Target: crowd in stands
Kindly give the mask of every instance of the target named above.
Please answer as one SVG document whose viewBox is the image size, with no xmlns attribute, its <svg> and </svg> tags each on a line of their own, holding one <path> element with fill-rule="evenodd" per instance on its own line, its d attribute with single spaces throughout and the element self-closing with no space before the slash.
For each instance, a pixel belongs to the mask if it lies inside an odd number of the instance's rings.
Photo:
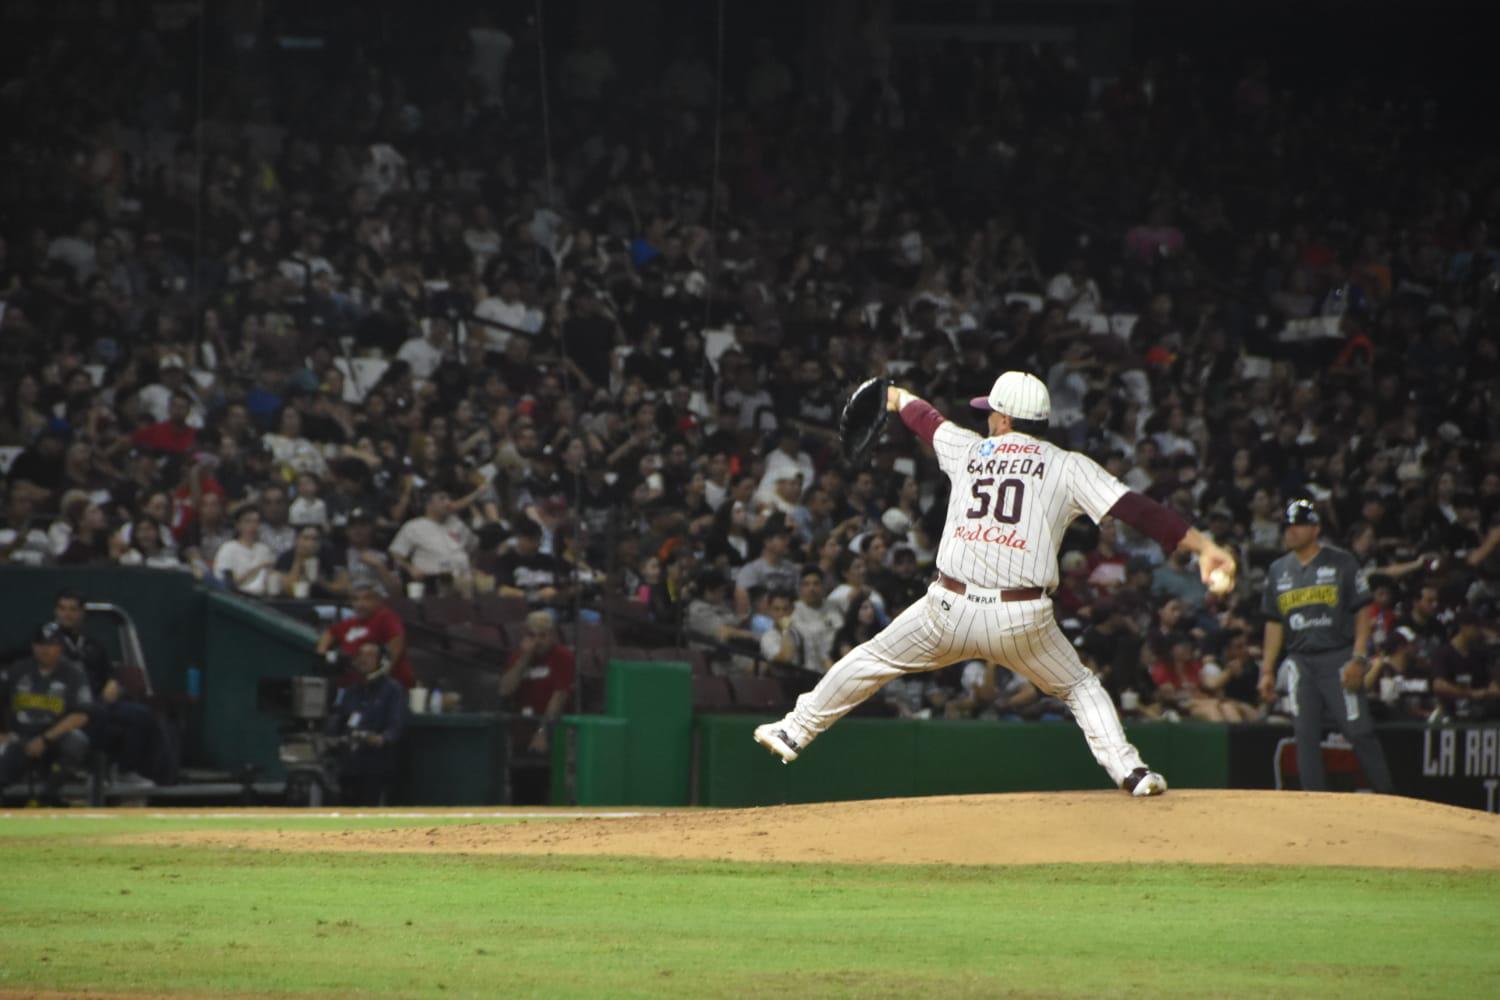
<svg viewBox="0 0 1500 1000">
<path fill-rule="evenodd" d="M 480 20 L 392 45 L 354 45 L 330 75 L 283 73 L 264 32 L 253 46 L 217 25 L 204 41 L 224 80 L 196 93 L 194 32 L 111 25 L 61 36 L 0 69 L 0 444 L 8 461 L 0 510 L 0 561 L 25 565 L 121 565 L 184 573 L 250 595 L 339 599 L 366 585 L 392 595 L 507 595 L 566 618 L 617 601 L 704 651 L 715 670 L 811 678 L 909 604 L 930 581 L 948 486 L 931 453 L 895 425 L 865 469 L 840 462 L 834 426 L 847 388 L 887 373 L 958 421 L 999 370 L 1030 369 L 1050 386 L 1053 434 L 1241 553 L 1239 587 L 1225 599 L 1206 593 L 1193 566 L 1119 524 L 1076 522 L 1064 544 L 1055 602 L 1064 628 L 1129 716 L 1241 721 L 1280 711 L 1255 696 L 1264 568 L 1280 551 L 1281 504 L 1298 495 L 1317 501 L 1327 539 L 1356 553 L 1376 593 L 1373 687 L 1390 718 L 1494 714 L 1500 685 L 1490 654 L 1500 595 L 1500 271 L 1490 225 L 1500 213 L 1500 159 L 1435 140 L 1420 109 L 1349 86 L 1312 93 L 1283 89 L 1271 63 L 1154 62 L 1100 83 L 1062 48 L 897 45 L 873 22 L 820 79 L 800 78 L 795 57 L 765 45 L 719 92 L 708 40 L 680 37 L 656 79 L 627 87 L 606 40 L 583 28 L 551 57 L 544 96 L 535 27 Z M 884 710 L 905 716 L 1043 718 L 1066 710 L 1002 665 L 972 662 L 891 683 Z"/>
</svg>

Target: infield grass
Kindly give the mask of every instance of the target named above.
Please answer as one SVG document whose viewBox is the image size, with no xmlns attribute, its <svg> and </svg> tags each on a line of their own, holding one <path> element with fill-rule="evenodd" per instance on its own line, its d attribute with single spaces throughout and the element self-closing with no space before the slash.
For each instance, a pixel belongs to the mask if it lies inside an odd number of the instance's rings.
<svg viewBox="0 0 1500 1000">
<path fill-rule="evenodd" d="M 124 832 L 275 825 L 262 820 L 0 820 L 0 993 L 29 991 L 340 996 L 972 996 L 1403 996 L 1500 997 L 1500 873 L 1172 866 L 925 867 L 714 863 L 601 858 L 315 853 L 115 844 L 109 838 Z M 397 823 L 346 819 L 282 822 L 293 830 Z"/>
</svg>

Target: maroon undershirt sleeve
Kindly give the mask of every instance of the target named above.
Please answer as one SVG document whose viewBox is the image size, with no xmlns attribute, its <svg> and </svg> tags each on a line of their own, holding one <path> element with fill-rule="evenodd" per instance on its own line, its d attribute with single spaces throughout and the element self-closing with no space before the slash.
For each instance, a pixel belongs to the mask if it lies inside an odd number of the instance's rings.
<svg viewBox="0 0 1500 1000">
<path fill-rule="evenodd" d="M 899 410 L 902 420 L 909 429 L 920 437 L 925 443 L 932 444 L 936 430 L 945 420 L 942 414 L 925 401 L 917 399 L 909 402 Z"/>
<path fill-rule="evenodd" d="M 1110 514 L 1156 541 L 1167 554 L 1176 549 L 1190 528 L 1189 524 L 1178 514 L 1165 506 L 1135 491 L 1130 491 L 1123 495 L 1109 510 Z"/>
</svg>

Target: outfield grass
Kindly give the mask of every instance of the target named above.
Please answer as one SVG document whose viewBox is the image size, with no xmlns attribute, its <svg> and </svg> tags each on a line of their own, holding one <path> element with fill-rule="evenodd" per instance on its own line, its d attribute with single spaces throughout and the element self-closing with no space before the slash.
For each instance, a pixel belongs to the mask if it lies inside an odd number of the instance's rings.
<svg viewBox="0 0 1500 1000">
<path fill-rule="evenodd" d="M 318 995 L 551 996 L 933 996 L 1500 996 L 1500 873 L 1172 866 L 880 867 L 644 861 L 635 859 L 279 852 L 109 844 L 99 838 L 136 829 L 225 828 L 227 821 L 0 820 L 0 991 L 29 989 Z"/>
</svg>

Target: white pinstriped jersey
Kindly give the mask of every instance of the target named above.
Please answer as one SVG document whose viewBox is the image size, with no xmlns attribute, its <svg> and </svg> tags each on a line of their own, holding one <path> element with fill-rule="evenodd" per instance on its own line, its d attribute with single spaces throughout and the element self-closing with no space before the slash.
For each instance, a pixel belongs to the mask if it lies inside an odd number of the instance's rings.
<svg viewBox="0 0 1500 1000">
<path fill-rule="evenodd" d="M 951 481 L 949 506 L 937 557 L 937 568 L 947 575 L 979 587 L 997 589 L 1041 587 L 1051 592 L 1058 584 L 1057 552 L 1066 527 L 1082 513 L 1097 523 L 1129 489 L 1090 458 L 1018 432 L 988 439 L 946 420 L 935 431 L 933 443 L 940 467 Z"/>
</svg>

